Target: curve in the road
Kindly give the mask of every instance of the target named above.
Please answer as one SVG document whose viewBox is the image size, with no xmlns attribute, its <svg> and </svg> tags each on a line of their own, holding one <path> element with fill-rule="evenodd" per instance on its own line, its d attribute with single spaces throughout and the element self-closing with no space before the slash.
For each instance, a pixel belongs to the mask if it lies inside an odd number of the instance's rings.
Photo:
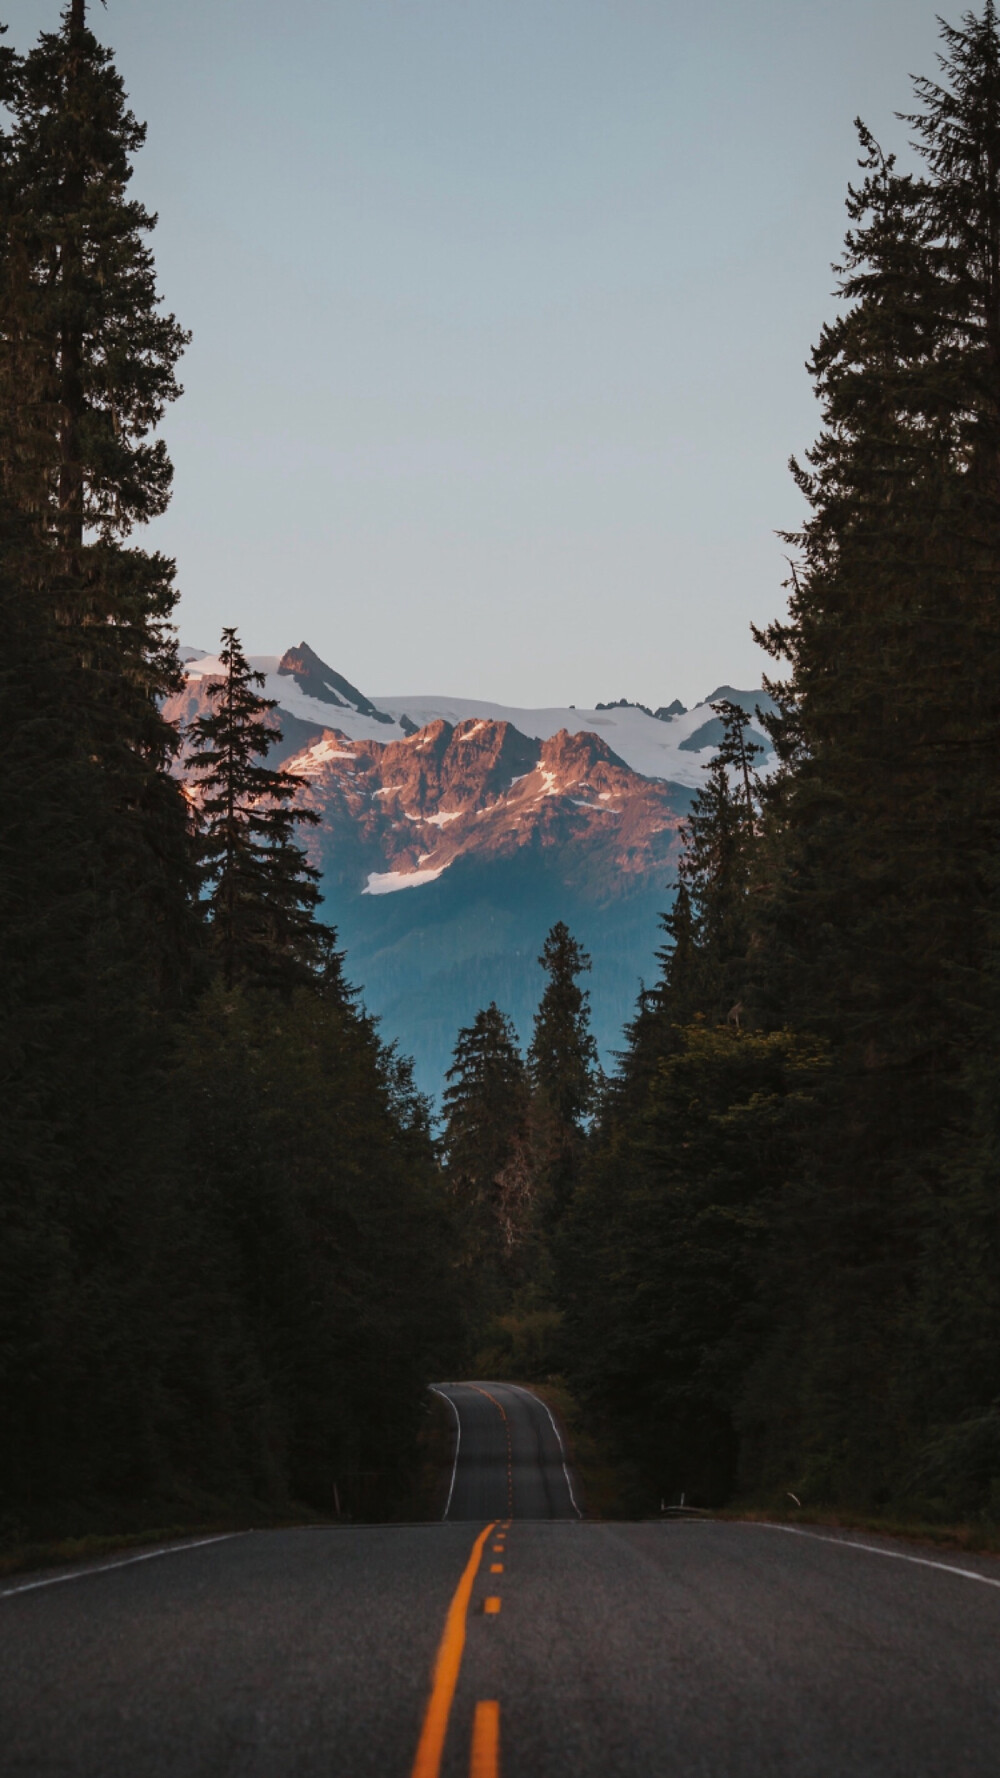
<svg viewBox="0 0 1000 1778">
<path fill-rule="evenodd" d="M 524 1519 L 578 1519 L 582 1516 L 559 1429 L 547 1405 L 531 1391 L 514 1384 L 479 1380 L 436 1384 L 435 1392 L 449 1402 L 455 1417 L 455 1454 L 444 1517 L 449 1520 Z"/>
</svg>

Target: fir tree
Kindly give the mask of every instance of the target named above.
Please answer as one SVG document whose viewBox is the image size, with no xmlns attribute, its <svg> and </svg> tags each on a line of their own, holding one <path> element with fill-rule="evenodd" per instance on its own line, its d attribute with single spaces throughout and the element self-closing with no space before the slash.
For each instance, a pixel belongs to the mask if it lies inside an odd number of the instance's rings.
<svg viewBox="0 0 1000 1778">
<path fill-rule="evenodd" d="M 160 312 L 153 261 L 146 239 L 156 220 L 126 192 L 145 132 L 130 111 L 110 51 L 100 46 L 86 24 L 85 0 L 70 0 L 59 33 L 45 33 L 23 62 L 14 92 L 5 326 L 4 390 L 15 498 L 60 545 L 66 574 L 82 574 L 85 533 L 113 540 L 165 510 L 173 475 L 164 442 L 152 436 L 167 404 L 180 394 L 174 368 L 188 337 L 173 318 Z"/>
<path fill-rule="evenodd" d="M 789 1032 L 757 1033 L 697 1022 L 673 1029 L 670 1048 L 647 1079 L 643 1102 L 599 1127 L 578 1190 L 560 1229 L 562 1299 L 566 1313 L 565 1360 L 576 1385 L 648 1478 L 648 1501 L 685 1492 L 690 1503 L 719 1504 L 727 1498 L 739 1475 L 748 1376 L 774 1319 L 768 1288 L 774 1221 L 798 1154 L 795 1137 L 823 1069 L 822 1051 Z"/>
<path fill-rule="evenodd" d="M 751 935 L 750 897 L 759 861 L 758 830 L 760 787 L 753 764 L 762 749 L 745 735 L 750 719 L 740 707 L 722 699 L 712 706 L 724 727 L 720 745 L 706 771 L 708 783 L 696 793 L 684 833 L 685 846 L 672 907 L 660 918 L 666 941 L 655 954 L 660 978 L 641 993 L 635 1017 L 626 1030 L 627 1047 L 620 1057 L 619 1078 L 610 1084 L 609 1104 L 639 1103 L 658 1062 L 672 1051 L 674 1033 L 697 1016 L 716 1019 L 729 1015 L 737 1025 L 743 1019 L 747 953 Z"/>
<path fill-rule="evenodd" d="M 996 1188 L 980 1173 L 978 1214 L 967 1132 L 976 1120 L 978 1059 L 996 1034 L 995 976 L 988 965 L 996 929 L 997 726 L 1000 384 L 1000 46 L 993 4 L 943 31 L 942 81 L 917 81 L 919 111 L 908 120 L 925 165 L 921 176 L 903 174 L 861 125 L 863 182 L 849 193 L 850 229 L 840 270 L 844 312 L 824 330 L 812 362 L 825 428 L 797 478 L 811 510 L 796 545 L 789 618 L 765 632 L 765 645 L 791 668 L 775 733 L 784 765 L 766 794 L 767 879 L 760 901 L 754 989 L 762 1016 L 823 1034 L 833 1045 L 832 1073 L 810 1141 L 796 1217 L 801 1246 L 785 1268 L 787 1342 L 759 1392 L 774 1408 L 773 1470 L 794 1462 L 789 1445 L 816 1453 L 812 1485 L 860 1502 L 896 1491 L 923 1428 L 978 1409 L 996 1393 L 996 1379 L 971 1360 L 997 1319 L 978 1280 L 981 1265 L 945 1212 L 958 1176 L 968 1229 L 988 1226 Z M 943 1309 L 938 1250 L 947 1225 L 951 1310 Z M 957 1303 L 980 1304 L 977 1336 Z"/>
<path fill-rule="evenodd" d="M 706 1485 L 792 1488 L 806 1501 L 868 1508 L 901 1501 L 930 1514 L 989 1511 L 1000 1435 L 995 1407 L 1000 1329 L 994 1056 L 997 1030 L 998 643 L 1000 624 L 1000 36 L 991 0 L 981 13 L 943 27 L 942 79 L 917 82 L 918 111 L 908 120 L 924 166 L 905 174 L 860 125 L 862 179 L 850 189 L 839 317 L 823 329 L 811 366 L 824 417 L 819 439 L 795 474 L 809 513 L 794 545 L 788 617 L 761 638 L 789 670 L 771 726 L 780 768 L 759 792 L 736 730 L 695 806 L 670 945 L 631 1030 L 621 1089 L 604 1108 L 563 1245 L 574 1374 L 628 1428 L 640 1458 L 666 1432 L 656 1469 L 678 1481 L 700 1449 Z M 594 1315 L 612 1332 L 599 1353 L 585 1348 Z"/>
<path fill-rule="evenodd" d="M 597 1121 L 603 1126 L 641 1116 L 652 1080 L 664 1058 L 674 1052 L 681 1029 L 699 1015 L 707 997 L 703 991 L 703 972 L 691 895 L 687 882 L 682 878 L 678 881 L 672 906 L 659 918 L 665 941 L 654 954 L 660 974 L 652 986 L 641 988 L 634 1017 L 625 1027 L 625 1048 L 616 1054 L 617 1072 L 605 1084 Z"/>
<path fill-rule="evenodd" d="M 148 973 L 165 985 L 182 979 L 181 952 L 190 939 L 191 861 L 183 800 L 169 770 L 178 736 L 160 715 L 159 702 L 181 682 L 170 620 L 175 600 L 172 562 L 124 544 L 132 529 L 166 509 L 172 472 L 164 443 L 153 436 L 167 404 L 179 393 L 174 368 L 187 338 L 172 316 L 161 314 L 147 237 L 156 220 L 126 193 L 144 130 L 130 113 L 111 55 L 87 29 L 84 0 L 71 0 L 58 32 L 44 34 L 27 57 L 6 67 L 12 128 L 4 143 L 0 270 L 0 473 L 9 506 L 24 516 L 14 566 L 25 592 L 58 632 L 79 722 L 106 793 L 109 818 L 102 826 L 106 892 L 117 896 Z"/>
<path fill-rule="evenodd" d="M 696 982 L 702 1003 L 696 1008 L 715 1020 L 732 1012 L 737 1019 L 745 985 L 746 954 L 749 941 L 749 897 L 755 851 L 758 788 L 752 764 L 762 749 L 745 736 L 750 717 L 739 707 L 724 700 L 713 706 L 724 727 L 720 747 L 706 769 L 707 783 L 697 792 L 685 831 L 685 848 L 679 874 L 688 899 L 675 914 L 679 947 L 665 965 L 669 992 L 689 996 Z M 684 1007 L 685 1016 L 695 1009 Z"/>
<path fill-rule="evenodd" d="M 542 1094 L 562 1123 L 579 1131 L 592 1104 L 597 1057 L 596 1044 L 589 1027 L 589 995 L 577 985 L 576 977 L 590 970 L 591 959 L 561 920 L 548 933 L 538 962 L 549 977 L 535 1017 L 527 1064 L 534 1092 Z"/>
<path fill-rule="evenodd" d="M 533 1183 L 528 1152 L 528 1091 L 525 1069 L 511 1020 L 493 1003 L 478 1013 L 472 1025 L 459 1030 L 443 1100 L 445 1121 L 442 1143 L 449 1185 L 458 1205 L 465 1231 L 466 1259 L 469 1264 L 491 1254 L 502 1261 L 509 1260 L 515 1247 L 524 1239 L 531 1208 Z"/>
<path fill-rule="evenodd" d="M 571 1197 L 579 1166 L 585 1122 L 594 1105 L 597 1086 L 597 1048 L 589 1024 L 589 995 L 578 986 L 576 978 L 591 968 L 591 959 L 561 920 L 549 931 L 538 961 L 549 977 L 535 1016 L 527 1068 L 533 1092 L 532 1119 L 536 1165 L 550 1220 L 557 1223 Z"/>
<path fill-rule="evenodd" d="M 197 1000 L 203 932 L 193 910 L 198 871 L 180 781 L 167 771 L 179 743 L 157 703 L 175 683 L 172 564 L 125 545 L 130 527 L 163 510 L 171 472 L 154 427 L 172 394 L 180 331 L 159 313 L 145 237 L 153 220 L 125 197 L 132 155 L 141 140 L 108 55 L 88 32 L 80 0 L 23 63 L 0 46 L 0 92 L 12 133 L 0 132 L 0 862 L 0 1058 L 7 1097 L 0 1188 L 0 1523 L 17 1536 L 149 1529 L 150 1517 L 233 1516 L 248 1499 L 287 1509 L 290 1492 L 328 1513 L 336 1486 L 348 1511 L 387 1511 L 398 1492 L 429 1376 L 449 1372 L 457 1327 L 428 1113 L 405 1062 L 384 1046 L 345 982 L 333 934 L 311 922 L 316 886 L 293 837 L 292 781 L 255 769 L 253 680 L 234 687 L 230 719 L 202 749 L 234 791 L 228 835 L 208 860 L 207 888 L 220 893 L 233 987 L 218 979 Z M 237 882 L 229 928 L 221 879 L 228 861 Z"/>
<path fill-rule="evenodd" d="M 293 837 L 298 824 L 318 824 L 316 813 L 293 804 L 305 781 L 294 774 L 258 763 L 282 737 L 266 720 L 276 702 L 259 695 L 265 677 L 249 666 L 234 628 L 225 628 L 219 657 L 225 676 L 209 682 L 206 691 L 215 708 L 192 724 L 188 735 L 194 750 L 190 769 L 197 784 L 202 830 L 202 864 L 212 944 L 227 986 L 246 978 L 286 989 L 311 979 L 320 967 L 331 973 L 331 959 L 313 915 L 319 898 L 318 875 Z"/>
</svg>

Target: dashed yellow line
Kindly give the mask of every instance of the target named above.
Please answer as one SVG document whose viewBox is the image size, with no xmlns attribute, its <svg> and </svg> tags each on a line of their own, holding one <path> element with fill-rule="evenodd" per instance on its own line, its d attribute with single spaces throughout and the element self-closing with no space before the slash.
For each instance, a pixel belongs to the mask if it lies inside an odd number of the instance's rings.
<svg viewBox="0 0 1000 1778">
<path fill-rule="evenodd" d="M 478 1536 L 451 1602 L 435 1664 L 432 1688 L 410 1778 L 439 1778 L 448 1726 L 464 1650 L 469 1603 L 485 1545 L 491 1533 L 497 1533 L 491 1553 L 503 1556 L 505 1549 L 505 1537 L 511 1526 L 514 1509 L 512 1436 L 509 1419 L 501 1402 L 489 1391 L 471 1384 L 497 1408 L 503 1422 L 507 1449 L 507 1519 L 498 1527 L 494 1520 Z M 480 1700 L 475 1708 L 468 1778 L 499 1778 L 499 1738 L 500 1706 L 497 1700 Z M 501 1597 L 492 1594 L 483 1600 L 483 1613 L 496 1616 L 501 1610 Z M 490 1574 L 503 1574 L 503 1561 L 490 1564 Z"/>
<path fill-rule="evenodd" d="M 496 1700 L 480 1700 L 476 1706 L 473 1727 L 469 1772 L 469 1778 L 499 1778 L 499 1740 L 500 1706 Z"/>
<path fill-rule="evenodd" d="M 478 1535 L 450 1605 L 437 1655 L 430 1696 L 410 1778 L 438 1778 L 451 1709 L 465 1645 L 467 1613 L 472 1590 L 486 1541 L 496 1526 L 493 1521 Z"/>
</svg>

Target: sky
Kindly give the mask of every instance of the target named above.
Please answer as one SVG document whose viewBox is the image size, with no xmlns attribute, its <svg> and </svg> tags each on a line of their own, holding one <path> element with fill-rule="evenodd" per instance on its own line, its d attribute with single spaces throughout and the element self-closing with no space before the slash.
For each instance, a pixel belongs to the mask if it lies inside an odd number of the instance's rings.
<svg viewBox="0 0 1000 1778">
<path fill-rule="evenodd" d="M 766 664 L 749 631 L 783 610 L 786 547 L 777 534 L 803 517 L 786 461 L 809 447 L 819 419 L 804 362 L 824 320 L 832 314 L 846 187 L 858 160 L 852 120 L 860 113 L 886 146 L 905 150 L 910 73 L 934 73 L 937 33 L 932 0 L 380 0 L 111 0 L 90 7 L 93 29 L 114 48 L 135 113 L 150 126 L 133 188 L 160 217 L 153 243 L 164 302 L 194 334 L 181 371 L 186 391 L 163 425 L 177 474 L 171 510 L 142 539 L 177 558 L 182 642 L 213 649 L 222 624 L 237 624 L 249 652 L 276 653 L 303 640 L 368 694 L 443 693 L 528 706 L 701 699 L 719 684 L 756 685 Z M 20 49 L 58 20 L 59 0 L 5 0 L 0 13 Z"/>
</svg>

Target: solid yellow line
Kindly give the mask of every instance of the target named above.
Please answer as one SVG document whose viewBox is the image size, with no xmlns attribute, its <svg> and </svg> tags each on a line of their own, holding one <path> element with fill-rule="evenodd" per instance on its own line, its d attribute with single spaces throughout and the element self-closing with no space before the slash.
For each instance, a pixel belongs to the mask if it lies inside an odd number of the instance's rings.
<svg viewBox="0 0 1000 1778">
<path fill-rule="evenodd" d="M 438 1778 L 450 1713 L 464 1649 L 468 1606 L 486 1540 L 494 1528 L 495 1520 L 478 1535 L 450 1605 L 436 1659 L 430 1696 L 410 1778 Z"/>
<path fill-rule="evenodd" d="M 499 1778 L 499 1729 L 500 1707 L 498 1701 L 485 1700 L 477 1702 L 474 1716 L 469 1773 L 469 1778 Z"/>
</svg>

